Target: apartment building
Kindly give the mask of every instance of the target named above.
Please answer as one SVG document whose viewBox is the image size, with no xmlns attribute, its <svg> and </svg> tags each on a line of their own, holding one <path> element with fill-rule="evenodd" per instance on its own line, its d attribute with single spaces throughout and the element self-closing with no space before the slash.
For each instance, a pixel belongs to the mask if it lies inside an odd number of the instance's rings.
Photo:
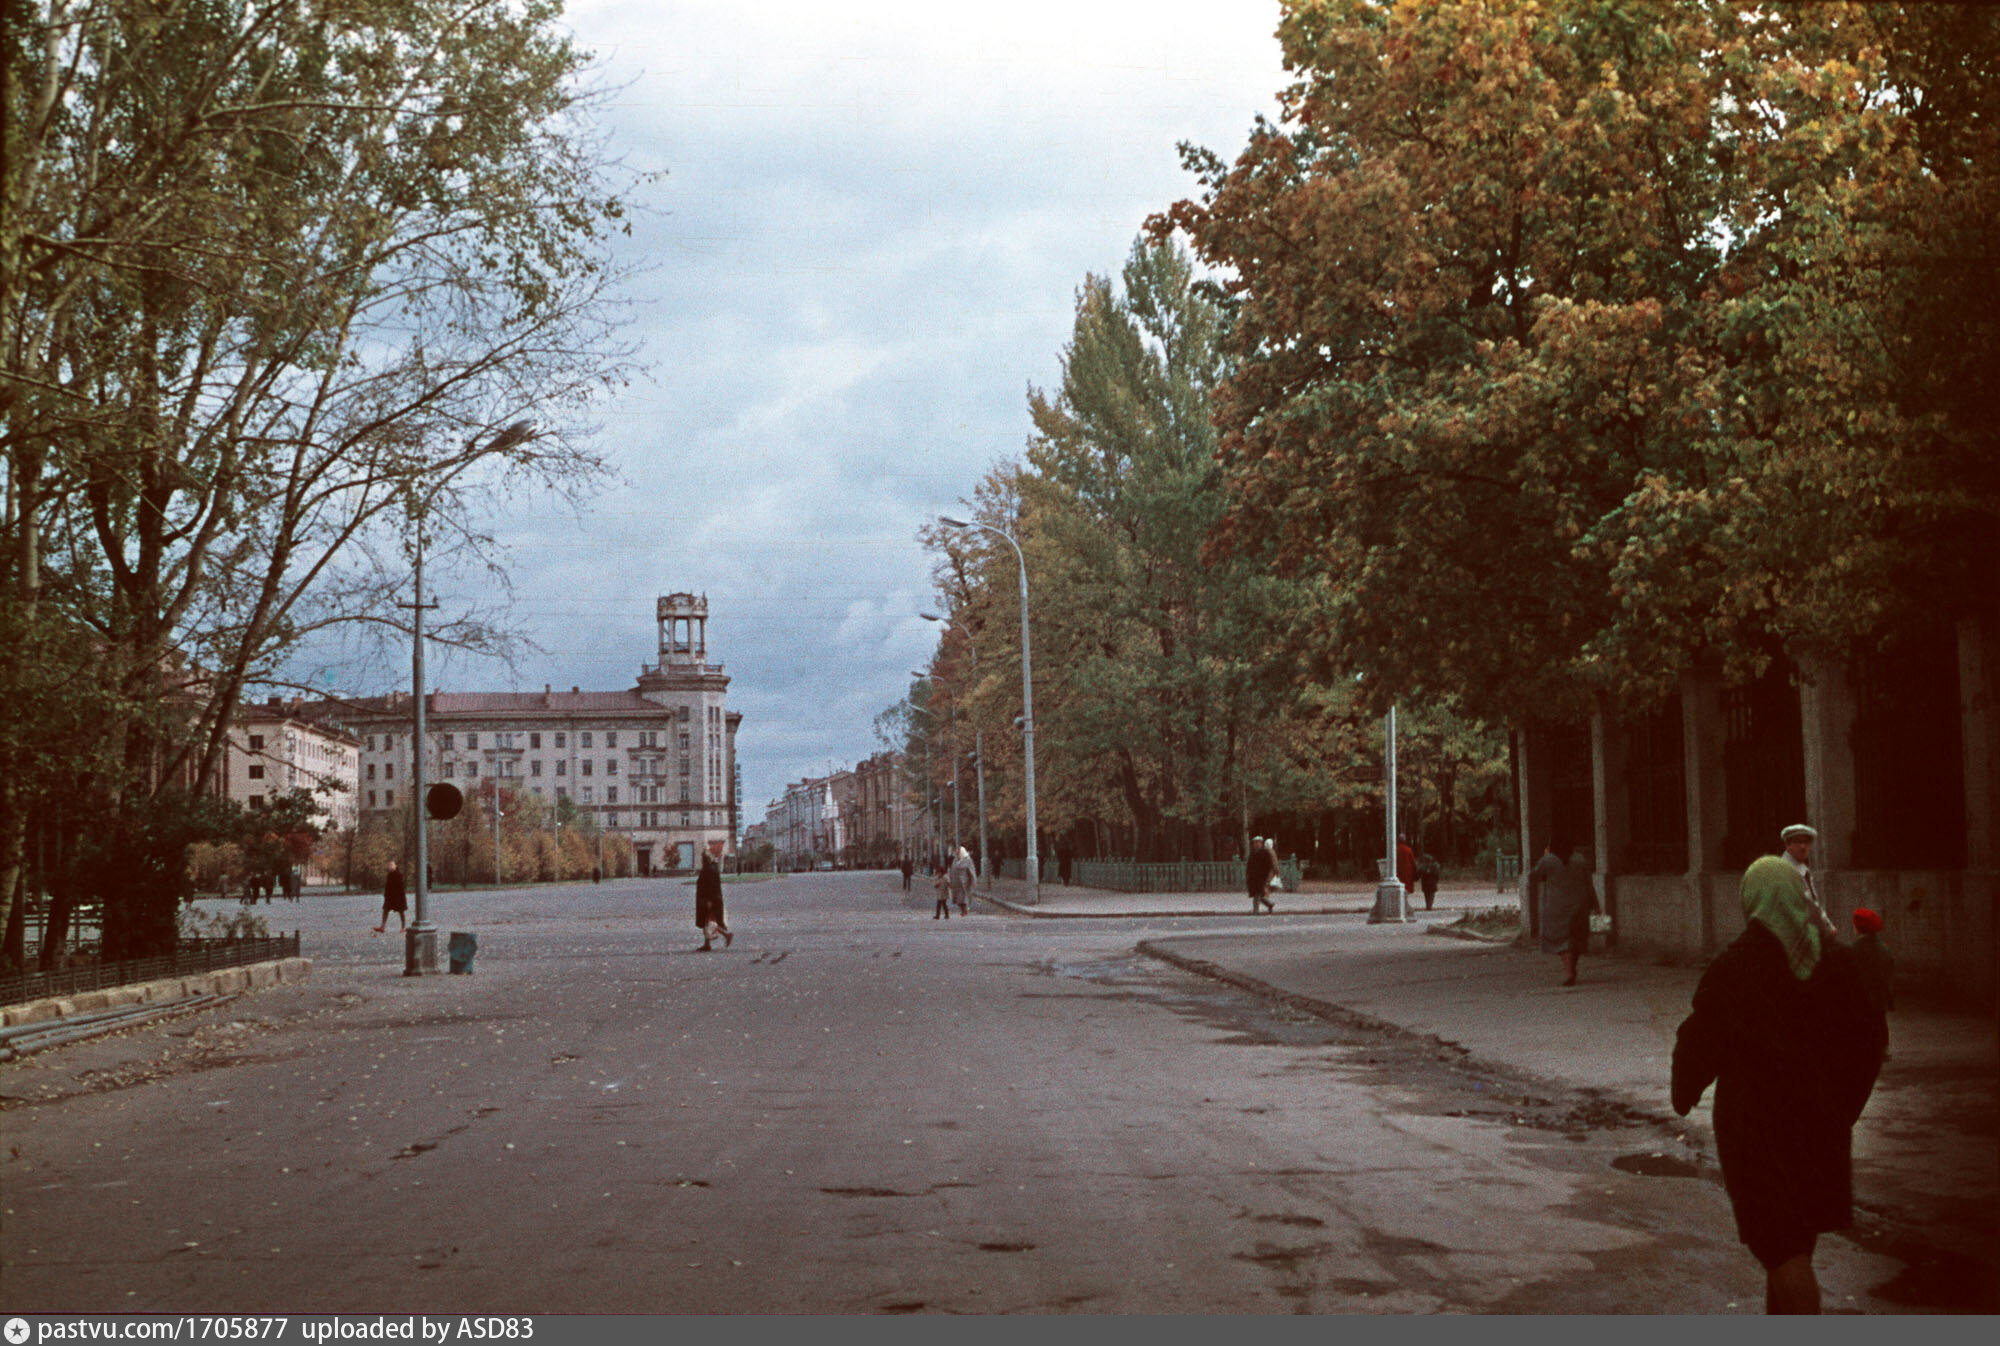
<svg viewBox="0 0 2000 1346">
<path fill-rule="evenodd" d="M 490 781 L 503 797 L 519 792 L 571 805 L 602 830 L 630 837 L 640 874 L 693 867 L 701 850 L 734 853 L 738 826 L 735 739 L 742 716 L 726 707 L 729 679 L 722 664 L 709 661 L 707 598 L 683 591 L 657 599 L 658 663 L 642 664 L 634 687 L 613 691 L 557 690 L 546 684 L 542 692 L 429 692 L 426 703 L 426 780 L 454 784 L 475 800 Z M 411 808 L 413 711 L 408 693 L 392 693 L 379 698 L 328 704 L 326 712 L 361 740 L 359 800 L 363 816 Z"/>
</svg>

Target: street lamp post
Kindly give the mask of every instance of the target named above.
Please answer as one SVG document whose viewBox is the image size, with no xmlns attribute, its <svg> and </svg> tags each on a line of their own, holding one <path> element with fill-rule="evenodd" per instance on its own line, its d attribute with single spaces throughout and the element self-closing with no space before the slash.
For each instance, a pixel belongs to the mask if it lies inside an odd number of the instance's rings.
<svg viewBox="0 0 2000 1346">
<path fill-rule="evenodd" d="M 415 541 L 413 572 L 413 655 L 412 815 L 415 831 L 414 883 L 416 899 L 415 918 L 405 931 L 405 976 L 421 976 L 437 972 L 436 927 L 430 915 L 425 750 L 427 744 L 423 615 L 426 607 L 423 588 L 424 519 L 429 500 L 414 509 Z"/>
<path fill-rule="evenodd" d="M 1392 704 L 1385 719 L 1385 809 L 1386 855 L 1384 874 L 1376 892 L 1375 903 L 1369 918 L 1369 924 L 1410 921 L 1406 893 L 1398 877 L 1397 866 L 1396 712 Z"/>
<path fill-rule="evenodd" d="M 939 523 L 958 530 L 975 528 L 1002 538 L 1015 552 L 1019 569 L 1023 703 L 1022 729 L 1023 733 L 1026 852 L 1025 870 L 1028 886 L 1028 904 L 1038 905 L 1040 859 L 1036 810 L 1034 734 L 1030 638 L 1029 590 L 1025 558 L 1016 540 L 1006 532 L 988 525 L 939 516 Z"/>
<path fill-rule="evenodd" d="M 926 789 L 925 804 L 928 861 L 933 865 L 937 864 L 941 833 L 940 818 L 941 811 L 936 801 L 935 742 L 935 715 L 928 708 L 911 705 L 911 711 L 924 717 L 930 724 L 925 736 L 927 768 L 925 782 Z M 912 676 L 926 680 L 928 675 L 912 670 Z"/>
<path fill-rule="evenodd" d="M 992 873 L 987 831 L 986 805 L 984 781 L 983 732 L 975 717 L 975 758 L 979 846 L 979 867 L 982 887 L 990 893 L 992 887 Z M 976 643 L 968 636 L 966 644 L 973 661 L 975 685 L 978 680 L 978 653 Z M 924 620 L 942 623 L 945 619 L 933 613 L 919 613 Z"/>
<path fill-rule="evenodd" d="M 416 897 L 415 918 L 406 929 L 405 976 L 419 976 L 437 972 L 436 927 L 431 918 L 429 903 L 428 816 L 425 762 L 427 732 L 426 723 L 423 613 L 426 608 L 423 593 L 424 522 L 434 496 L 449 481 L 447 477 L 420 495 L 412 486 L 409 509 L 415 532 L 413 575 L 413 657 L 412 814 L 416 828 L 414 874 Z M 536 436 L 532 422 L 522 419 L 496 432 L 486 443 L 486 452 L 503 452 Z M 467 441 L 468 455 L 476 441 Z"/>
</svg>

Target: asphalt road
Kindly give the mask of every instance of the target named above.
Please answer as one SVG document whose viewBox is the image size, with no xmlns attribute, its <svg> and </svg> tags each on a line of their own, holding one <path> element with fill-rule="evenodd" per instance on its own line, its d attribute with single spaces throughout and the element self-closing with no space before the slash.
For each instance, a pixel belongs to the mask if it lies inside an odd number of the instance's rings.
<svg viewBox="0 0 2000 1346">
<path fill-rule="evenodd" d="M 370 935 L 371 899 L 322 897 L 258 908 L 275 927 L 301 927 L 316 970 L 306 982 L 0 1067 L 0 1308 L 8 1312 L 832 1312 L 836 1313 L 1759 1312 L 1762 1276 L 1734 1240 L 1720 1190 L 1631 1164 L 1660 1138 L 1555 1098 L 1510 1098 L 1508 1081 L 1416 1043 L 1309 1017 L 1135 954 L 1135 943 L 1193 922 L 1033 921 L 994 913 L 934 922 L 928 896 L 874 873 L 801 876 L 728 888 L 735 947 L 697 955 L 690 887 L 640 881 L 443 896 L 439 926 L 479 934 L 475 975 L 405 979 L 399 939 Z M 1243 924 L 1282 938 L 1285 916 Z M 1295 918 L 1321 931 L 1359 918 Z"/>
</svg>

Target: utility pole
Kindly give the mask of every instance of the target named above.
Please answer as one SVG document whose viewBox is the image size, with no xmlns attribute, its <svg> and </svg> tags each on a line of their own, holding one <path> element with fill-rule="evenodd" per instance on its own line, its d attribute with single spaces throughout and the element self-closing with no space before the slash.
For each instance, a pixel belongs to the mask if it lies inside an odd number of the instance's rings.
<svg viewBox="0 0 2000 1346">
<path fill-rule="evenodd" d="M 437 973 L 436 927 L 430 914 L 426 772 L 425 765 L 427 732 L 425 696 L 424 613 L 426 609 L 423 588 L 424 522 L 429 500 L 415 509 L 415 542 L 413 576 L 413 635 L 412 672 L 413 709 L 411 814 L 415 832 L 414 884 L 416 897 L 415 918 L 405 931 L 405 976 L 419 976 Z"/>
</svg>

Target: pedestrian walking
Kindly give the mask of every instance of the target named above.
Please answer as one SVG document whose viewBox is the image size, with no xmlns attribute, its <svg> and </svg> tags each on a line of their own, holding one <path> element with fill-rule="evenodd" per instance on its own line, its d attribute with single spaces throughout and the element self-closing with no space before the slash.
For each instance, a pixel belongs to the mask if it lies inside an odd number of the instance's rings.
<svg viewBox="0 0 2000 1346">
<path fill-rule="evenodd" d="M 1396 877 L 1403 885 L 1406 897 L 1415 891 L 1417 874 L 1417 856 L 1406 836 L 1399 836 L 1396 848 Z"/>
<path fill-rule="evenodd" d="M 1538 888 L 1540 907 L 1539 930 L 1542 951 L 1561 955 L 1565 974 L 1562 986 L 1576 985 L 1578 962 L 1588 945 L 1589 917 L 1596 904 L 1590 868 L 1581 855 L 1572 848 L 1567 839 L 1557 835 L 1531 873 L 1531 882 Z"/>
<path fill-rule="evenodd" d="M 1802 880 L 1805 897 L 1812 915 L 1822 934 L 1828 938 L 1837 938 L 1838 931 L 1828 914 L 1817 887 L 1815 878 L 1809 862 L 1811 848 L 1817 837 L 1816 829 L 1804 824 L 1794 824 L 1784 828 L 1780 833 L 1786 859 Z"/>
<path fill-rule="evenodd" d="M 959 908 L 961 915 L 969 915 L 969 895 L 973 887 L 975 874 L 972 860 L 968 850 L 960 845 L 948 871 L 948 878 L 951 895 Z"/>
<path fill-rule="evenodd" d="M 1276 857 L 1262 837 L 1252 837 L 1246 863 L 1246 884 L 1254 915 L 1261 910 L 1276 911 L 1268 895 L 1270 887 L 1276 873 Z"/>
<path fill-rule="evenodd" d="M 733 933 L 728 929 L 725 917 L 721 871 L 713 856 L 704 850 L 697 872 L 695 922 L 703 933 L 704 943 L 695 951 L 712 951 L 712 939 L 719 934 L 724 939 L 726 948 L 733 942 Z"/>
<path fill-rule="evenodd" d="M 400 928 L 407 930 L 405 880 L 396 861 L 390 861 L 385 877 L 382 916 L 374 930 L 377 934 L 385 932 L 387 918 L 392 912 L 397 916 Z"/>
<path fill-rule="evenodd" d="M 933 920 L 941 918 L 950 920 L 950 885 L 946 866 L 940 863 L 934 866 L 932 881 L 936 898 Z"/>
<path fill-rule="evenodd" d="M 1418 859 L 1417 870 L 1417 877 L 1424 896 L 1425 911 L 1432 911 L 1441 876 L 1441 867 L 1435 857 L 1427 851 Z"/>
<path fill-rule="evenodd" d="M 1073 853 L 1068 847 L 1059 847 L 1057 851 L 1058 873 L 1059 880 L 1063 886 L 1070 886 L 1073 872 Z"/>
<path fill-rule="evenodd" d="M 902 880 L 902 888 L 905 893 L 911 891 L 912 882 L 915 866 L 911 858 L 906 854 L 900 859 L 899 868 Z"/>
<path fill-rule="evenodd" d="M 1768 1313 L 1819 1313 L 1821 1297 L 1811 1262 L 1818 1235 L 1852 1223 L 1851 1132 L 1871 1093 L 1887 1047 L 1886 1019 L 1869 998 L 1861 969 L 1851 951 L 1822 931 L 1801 877 L 1785 857 L 1765 856 L 1750 864 L 1739 884 L 1746 929 L 1706 970 L 1694 994 L 1692 1012 L 1680 1026 L 1672 1059 L 1671 1098 L 1675 1111 L 1684 1117 L 1714 1083 L 1714 1135 L 1739 1236 L 1766 1271 Z"/>
</svg>

